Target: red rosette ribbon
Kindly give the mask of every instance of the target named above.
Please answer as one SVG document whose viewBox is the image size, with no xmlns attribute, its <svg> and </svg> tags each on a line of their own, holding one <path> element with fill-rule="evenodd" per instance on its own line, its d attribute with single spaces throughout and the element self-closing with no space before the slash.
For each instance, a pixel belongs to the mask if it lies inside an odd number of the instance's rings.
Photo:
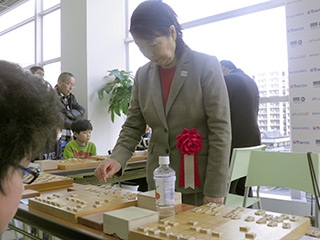
<svg viewBox="0 0 320 240">
<path fill-rule="evenodd" d="M 180 172 L 179 187 L 183 187 L 187 188 L 190 187 L 194 189 L 194 185 L 200 188 L 200 179 L 198 165 L 198 161 L 196 153 L 202 149 L 202 134 L 198 134 L 195 128 L 191 129 L 191 130 L 184 128 L 183 132 L 176 136 L 177 142 L 177 148 L 181 151 L 180 166 Z"/>
</svg>

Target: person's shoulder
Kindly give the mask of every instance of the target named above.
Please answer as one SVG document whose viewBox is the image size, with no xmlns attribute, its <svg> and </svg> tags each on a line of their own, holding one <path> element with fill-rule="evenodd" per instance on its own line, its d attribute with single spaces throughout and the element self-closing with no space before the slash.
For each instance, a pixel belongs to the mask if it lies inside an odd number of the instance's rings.
<svg viewBox="0 0 320 240">
<path fill-rule="evenodd" d="M 190 54 L 192 57 L 193 58 L 197 61 L 211 61 L 218 62 L 218 60 L 216 56 L 207 54 L 207 53 L 197 51 L 190 49 Z"/>
<path fill-rule="evenodd" d="M 88 142 L 87 146 L 91 146 L 96 147 L 95 143 L 93 142 Z"/>
<path fill-rule="evenodd" d="M 144 72 L 148 70 L 152 67 L 154 66 L 152 65 L 156 65 L 150 61 L 140 67 L 138 68 L 137 72 Z"/>
<path fill-rule="evenodd" d="M 154 63 L 153 63 L 150 61 L 145 64 L 139 67 L 136 72 L 135 77 L 135 81 L 144 81 L 146 79 L 145 76 L 148 75 L 149 71 L 154 67 Z M 143 77 L 140 77 L 141 76 Z"/>
</svg>

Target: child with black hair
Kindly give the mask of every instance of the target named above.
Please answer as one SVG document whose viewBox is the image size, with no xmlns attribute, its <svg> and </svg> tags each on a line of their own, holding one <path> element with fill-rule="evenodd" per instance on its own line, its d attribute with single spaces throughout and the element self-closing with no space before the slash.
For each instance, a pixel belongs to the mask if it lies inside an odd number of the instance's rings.
<svg viewBox="0 0 320 240">
<path fill-rule="evenodd" d="M 55 139 L 57 134 L 56 130 L 59 125 L 56 94 L 52 87 L 46 84 L 40 79 L 29 72 L 25 72 L 18 64 L 2 60 L 0 60 L 0 112 L 2 113 L 0 119 L 0 132 L 1 132 L 0 145 L 0 235 L 7 230 L 8 224 L 14 216 L 19 206 L 24 188 L 24 184 L 31 184 L 39 175 L 39 171 L 33 167 L 29 167 L 30 161 L 48 148 Z"/>
<path fill-rule="evenodd" d="M 68 142 L 64 149 L 63 156 L 64 159 L 75 158 L 86 158 L 97 155 L 96 152 L 96 145 L 92 142 L 90 142 L 91 134 L 91 133 L 93 129 L 92 125 L 89 120 L 81 119 L 72 123 L 71 127 L 75 140 Z"/>
</svg>

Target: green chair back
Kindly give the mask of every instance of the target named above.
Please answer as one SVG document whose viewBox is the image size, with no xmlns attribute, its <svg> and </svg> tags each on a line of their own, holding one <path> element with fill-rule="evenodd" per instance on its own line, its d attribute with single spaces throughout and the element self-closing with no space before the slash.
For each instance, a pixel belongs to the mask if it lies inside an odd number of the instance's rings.
<svg viewBox="0 0 320 240">
<path fill-rule="evenodd" d="M 240 148 L 234 148 L 232 152 L 230 163 L 229 172 L 229 177 L 227 185 L 228 192 L 229 192 L 231 182 L 233 181 L 247 176 L 247 172 L 251 153 L 253 151 L 263 151 L 266 149 L 266 145 L 262 144 L 257 146 Z M 237 207 L 238 206 L 242 206 L 243 204 L 244 197 L 242 196 L 237 195 L 228 193 L 227 195 L 224 199 L 224 203 L 225 205 Z M 251 199 L 246 206 L 250 206 L 259 200 L 257 199 Z"/>
<path fill-rule="evenodd" d="M 314 194 L 312 182 L 307 157 L 307 153 L 281 152 L 252 152 L 251 154 L 246 183 L 246 187 L 259 186 L 274 186 L 293 189 L 303 191 L 309 193 Z M 319 182 L 319 153 L 312 153 L 312 159 L 316 176 Z"/>
</svg>

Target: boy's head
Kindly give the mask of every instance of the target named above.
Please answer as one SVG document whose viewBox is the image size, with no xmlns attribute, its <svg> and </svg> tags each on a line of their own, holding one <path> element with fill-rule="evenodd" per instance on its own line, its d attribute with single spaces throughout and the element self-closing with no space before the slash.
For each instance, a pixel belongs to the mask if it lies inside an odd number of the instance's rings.
<svg viewBox="0 0 320 240">
<path fill-rule="evenodd" d="M 77 120 L 73 122 L 71 126 L 71 130 L 73 131 L 74 136 L 76 140 L 79 144 L 84 144 L 90 141 L 91 136 L 91 132 L 93 129 L 92 125 L 89 120 L 81 119 L 82 120 Z"/>
<path fill-rule="evenodd" d="M 94 130 L 93 129 L 92 125 L 89 120 L 81 119 L 82 120 L 77 120 L 73 122 L 71 126 L 71 131 L 72 129 L 73 133 L 78 133 L 78 134 L 82 131 L 92 130 L 90 131 Z"/>
</svg>

